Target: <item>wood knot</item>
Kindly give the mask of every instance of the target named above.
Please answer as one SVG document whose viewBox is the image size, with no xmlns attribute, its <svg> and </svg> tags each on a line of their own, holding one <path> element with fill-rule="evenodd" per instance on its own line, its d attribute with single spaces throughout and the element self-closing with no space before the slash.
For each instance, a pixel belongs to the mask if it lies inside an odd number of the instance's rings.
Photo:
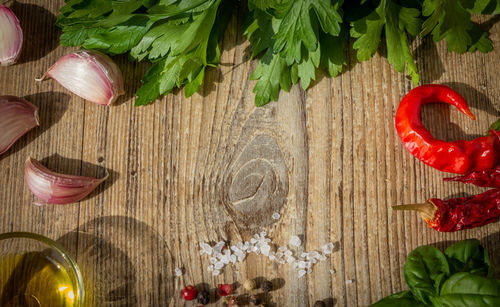
<svg viewBox="0 0 500 307">
<path fill-rule="evenodd" d="M 225 194 L 226 204 L 233 217 L 250 228 L 265 226 L 275 221 L 271 218 L 272 213 L 279 211 L 286 202 L 289 187 L 288 176 L 288 171 L 284 161 L 283 156 L 278 144 L 274 138 L 266 134 L 259 134 L 254 137 L 242 150 L 240 155 L 236 159 L 229 168 L 225 182 Z"/>
</svg>

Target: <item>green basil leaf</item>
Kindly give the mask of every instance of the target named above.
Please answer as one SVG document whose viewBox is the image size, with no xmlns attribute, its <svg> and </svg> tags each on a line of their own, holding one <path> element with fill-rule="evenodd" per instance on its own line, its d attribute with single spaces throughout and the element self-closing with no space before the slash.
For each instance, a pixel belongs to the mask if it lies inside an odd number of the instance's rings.
<svg viewBox="0 0 500 307">
<path fill-rule="evenodd" d="M 388 307 L 386 306 L 397 307 L 401 306 L 410 307 L 416 307 L 425 306 L 425 305 L 415 299 L 410 291 L 401 291 L 403 292 L 396 293 L 385 298 L 371 305 L 373 307 Z"/>
<path fill-rule="evenodd" d="M 444 281 L 450 274 L 449 265 L 445 255 L 436 248 L 429 246 L 420 246 L 413 250 L 408 256 L 408 258 L 404 268 L 404 273 L 405 279 L 409 287 L 416 299 L 425 304 L 430 304 L 430 297 L 438 295 L 440 287 Z"/>
<path fill-rule="evenodd" d="M 465 307 L 474 306 L 489 307 L 500 306 L 500 281 L 466 272 L 460 272 L 451 276 L 442 286 L 439 296 L 431 297 L 431 301 L 435 306 L 446 307 Z"/>
<path fill-rule="evenodd" d="M 445 255 L 447 256 L 451 273 L 462 272 L 467 272 L 478 275 L 488 277 L 493 277 L 494 271 L 491 266 L 487 251 L 482 247 L 479 240 L 475 239 L 461 241 L 452 245 L 445 250 Z"/>
</svg>

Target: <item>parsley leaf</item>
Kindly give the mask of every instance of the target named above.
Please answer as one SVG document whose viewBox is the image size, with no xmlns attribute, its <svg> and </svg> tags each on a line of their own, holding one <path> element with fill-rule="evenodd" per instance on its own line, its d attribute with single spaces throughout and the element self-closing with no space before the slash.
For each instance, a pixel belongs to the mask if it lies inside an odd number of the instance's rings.
<svg viewBox="0 0 500 307">
<path fill-rule="evenodd" d="M 407 71 L 415 85 L 419 83 L 419 75 L 410 46 L 413 37 L 431 35 L 435 41 L 446 40 L 448 49 L 459 53 L 476 51 L 487 52 L 493 49 L 487 33 L 471 20 L 471 14 L 500 14 L 500 0 L 356 0 L 248 0 L 248 8 L 242 32 L 251 43 L 251 59 L 259 57 L 257 65 L 250 78 L 256 81 L 254 89 L 256 105 L 260 106 L 278 98 L 280 90 L 289 91 L 292 85 L 299 83 L 305 91 L 314 82 L 318 69 L 323 69 L 334 78 L 345 68 L 350 36 L 355 39 L 353 46 L 360 61 L 369 60 L 383 43 L 386 48 L 388 61 L 400 72 Z M 203 81 L 206 67 L 219 65 L 221 51 L 218 45 L 239 0 L 65 0 L 65 4 L 61 9 L 55 24 L 62 29 L 60 44 L 99 50 L 111 55 L 128 53 L 136 61 L 149 60 L 153 64 L 143 79 L 143 85 L 137 92 L 136 105 L 145 105 L 176 88 L 184 87 L 184 93 L 187 98 L 197 91 Z"/>
<path fill-rule="evenodd" d="M 398 71 L 402 72 L 407 65 L 407 72 L 412 76 L 412 80 L 415 85 L 419 83 L 419 74 L 412 54 L 409 46 L 408 35 L 416 36 L 419 31 L 421 23 L 419 17 L 420 13 L 417 9 L 400 5 L 392 0 L 382 0 L 373 12 L 362 18 L 352 22 L 351 34 L 356 40 L 353 46 L 357 51 L 357 58 L 361 61 L 365 61 L 371 58 L 375 54 L 382 40 L 382 34 L 385 29 L 385 38 L 387 49 L 387 55 L 389 63 L 393 64 Z"/>
<path fill-rule="evenodd" d="M 330 75 L 334 76 L 342 71 L 342 66 L 345 65 L 344 50 L 347 45 L 347 37 L 342 30 L 342 20 L 340 9 L 342 1 L 305 0 L 289 1 L 275 1 L 273 5 L 269 3 L 263 6 L 258 0 L 249 1 L 250 10 L 244 33 L 252 44 L 252 58 L 263 52 L 264 54 L 252 75 L 250 80 L 257 80 L 254 90 L 256 105 L 260 106 L 278 98 L 280 88 L 288 92 L 291 86 L 300 81 L 301 86 L 305 91 L 316 78 L 316 71 L 320 66 L 327 70 Z"/>
<path fill-rule="evenodd" d="M 69 0 L 62 9 L 56 24 L 63 29 L 61 44 L 82 46 L 83 48 L 99 50 L 112 55 L 130 52 L 131 57 L 137 60 L 148 59 L 155 63 L 143 78 L 143 85 L 137 92 L 136 105 L 145 105 L 155 100 L 161 95 L 171 92 L 174 88 L 185 85 L 184 92 L 187 98 L 197 91 L 203 80 L 206 66 L 219 64 L 220 50 L 218 43 L 232 15 L 236 0 Z"/>
<path fill-rule="evenodd" d="M 205 10 L 193 17 L 191 22 L 181 25 L 174 25 L 167 23 L 159 25 L 158 28 L 152 28 L 149 34 L 145 35 L 140 43 L 132 50 L 131 55 L 142 59 L 149 54 L 151 60 L 161 57 L 163 59 L 152 67 L 143 80 L 144 85 L 137 91 L 136 105 L 144 105 L 152 101 L 161 95 L 171 92 L 176 87 L 180 87 L 185 84 L 184 93 L 187 98 L 195 93 L 203 81 L 206 66 L 219 64 L 220 50 L 217 42 L 225 29 L 231 15 L 227 13 L 233 10 L 234 2 L 226 2 L 220 6 L 221 0 L 216 0 Z"/>
<path fill-rule="evenodd" d="M 445 39 L 447 43 L 448 50 L 460 53 L 478 50 L 482 52 L 487 52 L 492 50 L 492 46 L 491 41 L 487 38 L 487 34 L 478 27 L 472 22 L 470 12 L 466 9 L 468 8 L 473 12 L 479 12 L 485 10 L 489 5 L 489 1 L 439 0 L 424 0 L 423 5 L 422 12 L 424 16 L 429 16 L 422 26 L 422 36 L 431 33 L 435 42 Z M 498 1 L 496 11 L 498 12 Z"/>
</svg>

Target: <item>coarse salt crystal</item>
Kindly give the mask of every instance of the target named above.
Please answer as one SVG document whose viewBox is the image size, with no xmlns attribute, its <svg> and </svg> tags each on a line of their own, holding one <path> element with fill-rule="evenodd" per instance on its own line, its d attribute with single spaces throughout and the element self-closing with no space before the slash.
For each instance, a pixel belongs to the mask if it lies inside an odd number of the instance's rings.
<svg viewBox="0 0 500 307">
<path fill-rule="evenodd" d="M 218 252 L 216 253 L 221 253 L 223 248 L 225 244 L 225 242 L 223 241 L 218 242 L 213 248 L 213 251 Z"/>
<path fill-rule="evenodd" d="M 302 243 L 300 238 L 299 237 L 294 235 L 290 239 L 290 244 L 293 246 L 299 247 L 301 244 Z"/>
<path fill-rule="evenodd" d="M 211 273 L 216 276 L 220 274 L 220 271 L 219 270 L 215 270 Z"/>
<path fill-rule="evenodd" d="M 209 265 L 207 268 L 207 270 L 210 271 L 208 272 L 213 271 L 214 267 L 213 265 Z"/>
<path fill-rule="evenodd" d="M 334 248 L 334 244 L 330 242 L 331 243 L 328 243 L 322 246 L 322 250 L 324 254 L 330 254 L 332 253 Z"/>
<path fill-rule="evenodd" d="M 292 256 L 292 251 L 288 250 L 285 250 L 284 253 L 285 256 L 288 257 Z"/>
<path fill-rule="evenodd" d="M 333 274 L 331 275 L 335 274 L 335 270 L 334 269 L 330 269 L 330 274 Z"/>
<path fill-rule="evenodd" d="M 260 250 L 263 255 L 268 256 L 270 251 L 270 246 L 266 244 L 266 245 L 261 246 Z"/>
<path fill-rule="evenodd" d="M 182 275 L 182 270 L 179 268 L 177 267 L 173 270 L 175 271 L 175 275 L 178 277 Z"/>
<path fill-rule="evenodd" d="M 280 246 L 278 249 L 278 251 L 283 252 L 287 251 L 288 249 L 288 247 L 286 246 Z"/>
<path fill-rule="evenodd" d="M 301 278 L 302 277 L 307 273 L 306 270 L 299 270 L 298 273 L 298 277 Z"/>
<path fill-rule="evenodd" d="M 274 212 L 271 217 L 272 217 L 272 219 L 276 220 L 280 219 L 280 214 L 278 212 Z"/>
<path fill-rule="evenodd" d="M 217 270 L 219 270 L 224 267 L 224 264 L 220 262 L 216 262 L 218 263 L 215 263 L 214 268 Z"/>
<path fill-rule="evenodd" d="M 201 253 L 201 251 L 202 251 L 207 254 L 210 255 L 211 255 L 213 250 L 211 249 L 213 248 L 209 246 L 211 245 L 202 242 L 201 244 L 200 242 L 200 246 L 202 250 L 199 252 Z"/>
<path fill-rule="evenodd" d="M 350 280 L 346 280 L 346 284 L 351 284 L 355 282 L 355 280 L 348 279 Z"/>
</svg>

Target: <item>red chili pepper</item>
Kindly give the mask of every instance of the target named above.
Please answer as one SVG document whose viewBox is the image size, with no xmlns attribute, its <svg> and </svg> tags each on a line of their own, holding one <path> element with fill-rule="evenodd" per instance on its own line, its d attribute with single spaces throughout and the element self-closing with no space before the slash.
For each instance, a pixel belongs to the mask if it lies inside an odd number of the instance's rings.
<svg viewBox="0 0 500 307">
<path fill-rule="evenodd" d="M 429 227 L 441 232 L 451 232 L 459 230 L 468 229 L 488 224 L 494 222 L 500 218 L 500 189 L 492 189 L 480 194 L 468 197 L 464 197 L 445 200 L 433 198 L 422 204 L 394 206 L 393 209 L 398 210 L 415 210 L 419 212 Z"/>
<path fill-rule="evenodd" d="M 453 181 L 460 182 L 468 184 L 473 184 L 477 186 L 484 187 L 500 188 L 500 165 L 491 169 L 481 171 L 477 171 L 464 176 L 460 176 L 449 178 L 444 178 L 443 181 Z"/>
<path fill-rule="evenodd" d="M 461 140 L 450 142 L 435 139 L 421 122 L 420 111 L 422 105 L 435 102 L 447 103 L 457 107 L 460 111 L 475 120 L 474 116 L 470 111 L 464 98 L 459 94 L 447 86 L 430 84 L 420 86 L 410 91 L 402 100 L 396 114 L 396 127 L 399 135 L 404 144 L 411 154 L 428 165 L 442 171 L 460 174 L 468 174 L 474 171 L 481 171 L 495 167 L 500 164 L 500 134 L 494 131 L 488 136 L 480 137 L 470 141 Z"/>
</svg>

